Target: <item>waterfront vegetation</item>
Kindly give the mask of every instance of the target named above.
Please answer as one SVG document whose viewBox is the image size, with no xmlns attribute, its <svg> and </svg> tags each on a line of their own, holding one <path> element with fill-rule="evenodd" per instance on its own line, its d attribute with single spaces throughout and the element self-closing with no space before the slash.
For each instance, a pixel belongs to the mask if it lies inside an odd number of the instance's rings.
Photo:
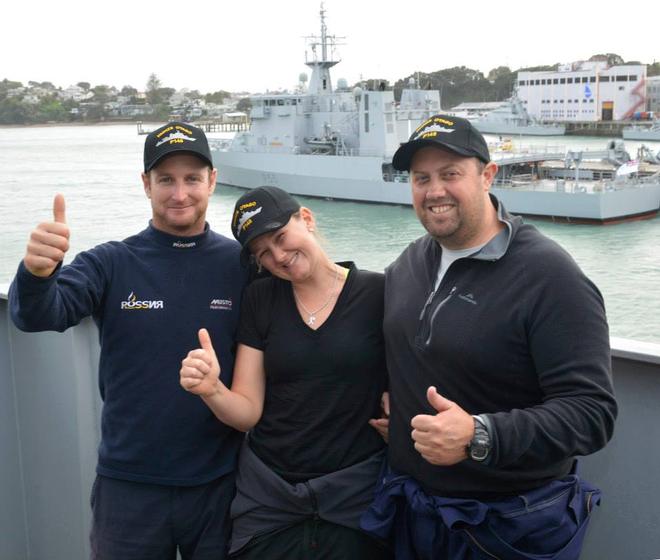
<svg viewBox="0 0 660 560">
<path fill-rule="evenodd" d="M 27 85 L 6 78 L 0 81 L 0 125 L 19 125 L 49 123 L 100 122 L 112 120 L 121 121 L 152 120 L 163 121 L 174 115 L 184 118 L 214 117 L 233 109 L 241 109 L 241 98 L 248 94 L 232 94 L 223 90 L 203 94 L 196 90 L 183 89 L 179 90 L 163 86 L 156 74 L 150 74 L 143 92 L 129 85 L 118 88 L 104 84 L 92 86 L 89 82 L 79 82 L 64 89 L 49 82 L 28 81 Z"/>
<path fill-rule="evenodd" d="M 250 103 L 247 92 L 236 93 L 220 90 L 203 94 L 196 90 L 185 89 L 177 90 L 164 86 L 155 74 L 150 74 L 143 91 L 127 84 L 120 89 L 103 84 L 93 86 L 87 82 L 79 82 L 64 89 L 49 82 L 28 81 L 27 85 L 6 78 L 0 81 L 0 125 L 16 125 L 52 123 L 152 120 L 162 121 L 174 116 L 184 119 L 214 118 L 229 111 L 249 111 Z M 558 70 L 559 64 L 548 66 L 527 67 L 513 70 L 506 66 L 495 67 L 486 76 L 480 71 L 461 66 L 430 72 L 417 72 L 395 81 L 393 85 L 382 79 L 368 79 L 354 85 L 375 89 L 385 87 L 393 89 L 396 101 L 412 77 L 418 86 L 424 89 L 440 90 L 443 107 L 448 108 L 469 101 L 499 101 L 511 96 L 518 71 Z M 605 60 L 610 64 L 640 64 L 640 61 L 625 61 L 618 55 L 610 53 L 591 56 L 590 61 Z M 647 77 L 660 75 L 660 62 L 647 63 Z"/>
</svg>

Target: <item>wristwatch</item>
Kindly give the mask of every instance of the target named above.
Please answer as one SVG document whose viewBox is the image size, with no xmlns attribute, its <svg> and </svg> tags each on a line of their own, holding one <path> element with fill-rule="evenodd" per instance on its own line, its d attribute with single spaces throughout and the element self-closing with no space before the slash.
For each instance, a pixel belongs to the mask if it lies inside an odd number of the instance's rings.
<svg viewBox="0 0 660 560">
<path fill-rule="evenodd" d="M 474 414 L 474 435 L 467 447 L 467 453 L 469 458 L 477 462 L 483 462 L 488 458 L 491 448 L 491 439 L 485 421 L 478 416 Z"/>
</svg>

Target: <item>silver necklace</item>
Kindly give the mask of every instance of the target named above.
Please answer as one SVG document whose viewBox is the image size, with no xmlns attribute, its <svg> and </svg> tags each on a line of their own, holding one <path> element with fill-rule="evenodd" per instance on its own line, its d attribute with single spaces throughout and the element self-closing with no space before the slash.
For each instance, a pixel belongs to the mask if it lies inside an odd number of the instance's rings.
<svg viewBox="0 0 660 560">
<path fill-rule="evenodd" d="M 293 294 L 296 301 L 300 306 L 303 311 L 308 315 L 307 324 L 311 326 L 315 325 L 316 319 L 316 315 L 323 310 L 329 305 L 333 298 L 335 290 L 336 285 L 338 281 L 339 275 L 339 267 L 335 266 L 335 270 L 336 272 L 330 294 L 328 298 L 323 305 L 314 311 L 309 311 L 305 306 L 293 287 Z"/>
</svg>

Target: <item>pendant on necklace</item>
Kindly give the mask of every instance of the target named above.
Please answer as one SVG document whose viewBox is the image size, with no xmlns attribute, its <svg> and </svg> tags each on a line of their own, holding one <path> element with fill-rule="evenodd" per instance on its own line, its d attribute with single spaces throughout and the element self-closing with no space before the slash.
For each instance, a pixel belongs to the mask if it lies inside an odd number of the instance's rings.
<svg viewBox="0 0 660 560">
<path fill-rule="evenodd" d="M 316 321 L 316 317 L 314 315 L 310 315 L 308 321 L 308 325 L 314 325 L 315 321 Z"/>
</svg>

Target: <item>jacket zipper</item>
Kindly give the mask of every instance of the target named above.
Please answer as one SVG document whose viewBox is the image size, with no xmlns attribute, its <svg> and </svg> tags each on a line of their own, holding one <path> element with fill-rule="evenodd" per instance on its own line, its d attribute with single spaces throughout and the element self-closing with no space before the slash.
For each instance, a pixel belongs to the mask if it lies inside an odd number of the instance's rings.
<svg viewBox="0 0 660 560">
<path fill-rule="evenodd" d="M 453 296 L 457 289 L 457 286 L 453 286 L 448 295 L 436 305 L 431 314 L 425 322 L 424 318 L 428 308 L 432 302 L 436 293 L 435 290 L 431 292 L 420 314 L 419 320 L 422 324 L 420 327 L 421 335 L 425 336 L 418 336 L 417 340 L 422 342 L 423 346 L 427 348 L 430 343 L 432 332 L 432 324 L 439 311 Z M 424 334 L 427 332 L 428 330 L 428 334 Z"/>
</svg>

